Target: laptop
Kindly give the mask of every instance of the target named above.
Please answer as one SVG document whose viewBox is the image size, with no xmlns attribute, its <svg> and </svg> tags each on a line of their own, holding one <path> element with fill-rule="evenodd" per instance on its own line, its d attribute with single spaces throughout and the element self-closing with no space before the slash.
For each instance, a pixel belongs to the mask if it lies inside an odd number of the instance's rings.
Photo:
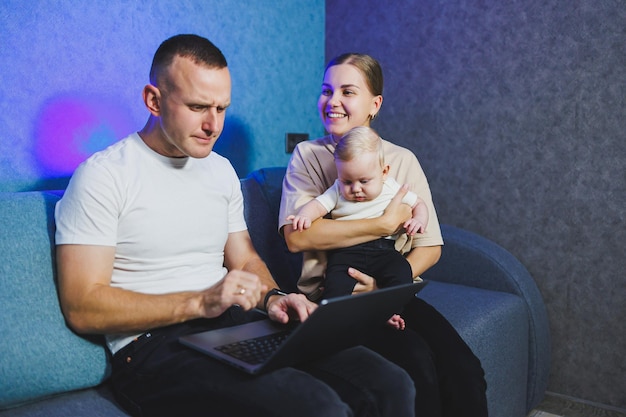
<svg viewBox="0 0 626 417">
<path fill-rule="evenodd" d="M 405 305 L 426 285 L 426 280 L 415 283 L 385 288 L 363 294 L 339 297 L 321 301 L 318 308 L 304 321 L 287 324 L 276 323 L 268 318 L 236 326 L 206 331 L 181 337 L 179 341 L 185 345 L 251 374 L 257 374 L 319 358 L 346 348 L 361 344 L 374 328 L 385 325 L 392 315 L 402 311 Z"/>
</svg>

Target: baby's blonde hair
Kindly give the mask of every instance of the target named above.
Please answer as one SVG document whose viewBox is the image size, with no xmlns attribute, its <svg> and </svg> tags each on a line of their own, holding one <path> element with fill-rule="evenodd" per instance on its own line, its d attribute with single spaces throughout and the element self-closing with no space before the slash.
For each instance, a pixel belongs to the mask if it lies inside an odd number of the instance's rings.
<svg viewBox="0 0 626 417">
<path fill-rule="evenodd" d="M 378 154 L 381 167 L 384 167 L 384 156 L 382 140 L 375 130 L 369 127 L 364 126 L 360 126 L 351 129 L 345 134 L 341 138 L 337 144 L 334 154 L 335 160 L 350 161 L 365 153 L 374 152 Z"/>
</svg>

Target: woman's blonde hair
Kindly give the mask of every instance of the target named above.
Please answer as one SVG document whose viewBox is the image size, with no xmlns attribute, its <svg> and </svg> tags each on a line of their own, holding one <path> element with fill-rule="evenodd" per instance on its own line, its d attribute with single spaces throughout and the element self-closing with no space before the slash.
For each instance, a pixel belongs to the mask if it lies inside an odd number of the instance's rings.
<svg viewBox="0 0 626 417">
<path fill-rule="evenodd" d="M 380 63 L 374 58 L 366 54 L 356 53 L 350 52 L 352 53 L 345 53 L 336 57 L 329 61 L 325 69 L 325 73 L 330 67 L 343 64 L 348 64 L 357 68 L 362 74 L 371 93 L 375 96 L 382 95 L 383 93 L 383 72 Z"/>
</svg>

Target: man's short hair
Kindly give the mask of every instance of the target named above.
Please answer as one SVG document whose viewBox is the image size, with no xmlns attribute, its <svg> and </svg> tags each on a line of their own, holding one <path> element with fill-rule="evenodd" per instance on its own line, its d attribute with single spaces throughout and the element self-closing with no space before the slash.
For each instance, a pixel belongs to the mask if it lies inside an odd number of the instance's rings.
<svg viewBox="0 0 626 417">
<path fill-rule="evenodd" d="M 227 67 L 227 62 L 221 51 L 209 40 L 200 36 L 191 34 L 181 34 L 173 36 L 161 43 L 154 55 L 150 71 L 150 83 L 156 86 L 162 73 L 173 61 L 176 56 L 178 56 L 192 59 L 195 63 L 203 65 L 209 68 L 220 69 Z"/>
</svg>

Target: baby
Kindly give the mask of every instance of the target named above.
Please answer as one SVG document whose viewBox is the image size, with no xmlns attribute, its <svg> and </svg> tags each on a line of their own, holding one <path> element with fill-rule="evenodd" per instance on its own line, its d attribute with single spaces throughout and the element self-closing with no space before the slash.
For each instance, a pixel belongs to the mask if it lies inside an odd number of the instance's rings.
<svg viewBox="0 0 626 417">
<path fill-rule="evenodd" d="M 288 216 L 294 230 L 302 231 L 310 227 L 314 221 L 330 213 L 331 218 L 337 220 L 345 220 L 371 218 L 380 216 L 401 187 L 389 174 L 389 165 L 385 165 L 381 138 L 375 131 L 368 127 L 357 127 L 352 129 L 338 141 L 334 154 L 338 177 L 334 184 L 322 194 L 301 207 L 297 214 Z M 379 288 L 408 283 L 413 281 L 411 268 L 407 260 L 394 247 L 395 241 L 400 233 L 354 246 L 328 251 L 328 263 L 322 297 L 327 298 L 351 294 L 356 282 L 347 272 L 348 267 L 353 267 L 375 278 Z M 424 232 L 428 222 L 428 208 L 421 198 L 409 191 L 401 201 L 412 207 L 412 217 L 402 225 L 408 236 Z M 404 322 L 400 316 L 396 315 L 390 319 L 390 324 L 399 329 L 404 329 Z"/>
</svg>

